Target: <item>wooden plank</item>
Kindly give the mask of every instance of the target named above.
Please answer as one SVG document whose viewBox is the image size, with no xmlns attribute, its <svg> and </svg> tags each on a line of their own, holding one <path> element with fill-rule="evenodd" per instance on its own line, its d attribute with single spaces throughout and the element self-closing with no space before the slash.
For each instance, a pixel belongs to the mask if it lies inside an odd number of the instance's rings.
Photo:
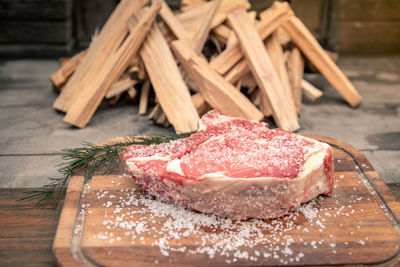
<svg viewBox="0 0 400 267">
<path fill-rule="evenodd" d="M 191 46 L 194 51 L 198 54 L 201 54 L 204 45 L 208 37 L 211 28 L 211 24 L 214 19 L 215 16 L 221 5 L 222 0 L 214 0 L 209 8 L 208 12 L 207 12 L 205 17 L 201 23 L 200 23 L 196 32 L 192 39 Z"/>
<path fill-rule="evenodd" d="M 83 50 L 72 57 L 66 61 L 64 61 L 61 65 L 59 69 L 50 76 L 50 79 L 52 83 L 55 88 L 59 88 L 66 83 L 66 82 L 78 66 L 85 55 L 87 50 Z"/>
<path fill-rule="evenodd" d="M 1 0 L 2 7 L 0 10 L 0 17 L 3 20 L 7 20 L 30 21 L 30 22 L 37 21 L 62 21 L 70 18 L 72 9 L 72 2 L 69 0 L 50 1 L 45 0 L 25 1 L 19 0 Z"/>
<path fill-rule="evenodd" d="M 72 38 L 73 30 L 73 25 L 72 18 L 64 21 L 24 21 L 6 20 L 0 19 L 0 43 L 17 44 L 64 44 L 69 43 Z"/>
<path fill-rule="evenodd" d="M 293 41 L 301 50 L 304 54 L 337 90 L 350 105 L 350 106 L 355 107 L 359 105 L 361 101 L 361 97 L 355 88 L 343 73 L 324 51 L 317 41 L 307 29 L 303 23 L 297 17 L 291 17 L 291 18 L 282 23 L 282 27 L 286 30 L 291 37 Z"/>
<path fill-rule="evenodd" d="M 326 29 L 323 29 L 324 26 L 323 23 L 324 16 L 335 16 L 331 12 L 333 10 L 323 10 L 326 8 L 327 2 L 326 0 L 294 0 L 290 2 L 291 7 L 296 15 L 306 26 L 310 31 L 317 39 L 321 37 L 321 33 Z"/>
<path fill-rule="evenodd" d="M 205 100 L 214 108 L 219 109 L 223 114 L 230 115 L 253 120 L 260 120 L 264 117 L 259 110 L 240 92 L 232 85 L 210 67 L 206 59 L 198 55 L 190 49 L 190 47 L 181 40 L 171 42 L 172 49 L 188 75 L 196 84 Z"/>
<path fill-rule="evenodd" d="M 266 39 L 265 44 L 266 50 L 271 60 L 271 62 L 278 75 L 280 81 L 282 85 L 282 90 L 284 90 L 287 102 L 292 106 L 296 105 L 297 106 L 289 79 L 288 73 L 286 68 L 285 59 L 284 53 L 279 39 L 277 31 L 276 31 L 269 36 L 270 37 Z M 268 101 L 264 102 L 267 103 Z M 303 68 L 304 70 L 304 65 Z M 301 101 L 301 97 L 300 100 Z"/>
<path fill-rule="evenodd" d="M 31 193 L 42 188 L 0 188 L 0 255 L 0 266 L 54 266 L 55 263 L 52 251 L 52 245 L 56 231 L 59 218 L 60 209 L 55 209 L 53 205 L 44 203 L 44 205 L 39 207 L 35 205 L 37 200 L 23 201 L 17 201 L 20 199 L 27 196 L 27 192 Z M 6 175 L 2 178 L 10 177 Z"/>
<path fill-rule="evenodd" d="M 286 20 L 289 16 L 293 14 L 289 6 L 286 2 L 282 3 L 278 2 L 275 2 L 272 7 L 265 11 L 265 19 L 260 21 L 257 25 L 256 28 L 259 35 L 262 40 L 266 38 L 280 25 L 282 21 Z M 243 58 L 243 54 L 241 50 L 238 41 L 236 44 L 232 44 L 219 55 L 210 62 L 211 66 L 219 73 L 223 75 L 228 71 L 238 62 Z"/>
<path fill-rule="evenodd" d="M 342 54 L 375 55 L 400 55 L 400 20 L 395 21 L 342 21 L 338 26 L 340 30 L 337 38 L 338 42 L 339 52 Z"/>
<path fill-rule="evenodd" d="M 57 57 L 64 56 L 70 54 L 74 46 L 73 42 L 69 42 L 65 44 L 0 44 L 0 56 L 3 58 L 10 58 L 15 57 L 19 58 L 23 56 L 28 58 L 35 57 Z"/>
<path fill-rule="evenodd" d="M 126 91 L 138 82 L 136 80 L 132 80 L 129 76 L 123 76 L 110 87 L 105 96 L 106 99 L 109 99 L 114 97 Z"/>
<path fill-rule="evenodd" d="M 383 1 L 379 0 L 342 0 L 340 3 L 340 8 L 341 12 L 340 17 L 342 22 L 390 22 L 388 21 L 396 22 L 394 21 L 400 22 L 400 2 L 396 0 Z"/>
<path fill-rule="evenodd" d="M 297 47 L 293 47 L 290 51 L 290 53 L 287 62 L 287 71 L 294 100 L 294 101 L 296 108 L 297 113 L 300 114 L 302 103 L 302 95 L 301 86 L 300 84 L 303 77 L 304 69 L 304 60 L 301 54 L 301 53 Z"/>
<path fill-rule="evenodd" d="M 148 74 L 160 104 L 168 119 L 177 133 L 188 133 L 196 130 L 199 117 L 195 108 L 191 100 L 189 91 L 183 80 L 177 65 L 168 45 L 156 24 L 154 24 L 140 52 L 140 55 L 145 65 Z"/>
<path fill-rule="evenodd" d="M 397 266 L 399 255 L 397 246 L 400 241 L 398 226 L 399 204 L 362 153 L 341 141 L 325 137 L 305 135 L 332 145 L 335 164 L 333 179 L 335 186 L 332 196 L 323 196 L 315 199 L 315 205 L 310 204 L 303 205 L 304 210 L 275 220 L 262 220 L 254 224 L 252 220 L 224 222 L 223 218 L 217 218 L 193 212 L 179 210 L 179 215 L 164 212 L 175 208 L 171 205 L 154 200 L 140 190 L 132 178 L 120 174 L 96 176 L 89 182 L 90 187 L 78 196 L 74 204 L 75 211 L 74 216 L 65 217 L 67 223 L 73 225 L 80 213 L 85 217 L 85 223 L 71 229 L 65 229 L 77 242 L 69 242 L 69 251 L 84 251 L 84 258 L 77 258 L 81 264 L 85 261 L 92 262 L 102 266 L 113 266 L 152 265 L 156 262 L 162 266 L 200 265 L 211 266 L 244 266 L 249 265 L 274 266 L 293 263 L 303 266 L 382 265 L 387 266 Z M 203 245 L 204 236 L 225 234 L 234 240 L 238 235 L 232 228 L 244 235 L 247 242 L 239 250 L 247 252 L 248 257 L 239 258 L 233 253 L 227 254 L 225 248 L 232 246 L 232 242 L 208 238 Z M 165 236 L 172 236 L 170 226 L 180 235 L 193 226 L 197 231 L 190 231 L 188 237 L 176 239 L 165 239 Z M 127 230 L 126 223 L 131 222 L 144 222 L 146 232 Z M 192 219 L 208 219 L 225 223 L 209 226 Z M 174 227 L 173 222 L 186 222 L 186 218 L 190 218 L 190 226 L 182 228 Z M 90 204 L 89 208 L 81 208 L 79 201 Z M 209 256 L 206 252 L 210 246 L 216 254 Z M 254 234 L 244 231 L 248 229 L 255 229 Z M 112 217 L 113 212 L 118 213 L 118 219 Z M 167 242 L 160 245 L 155 242 L 163 240 Z M 196 251 L 196 253 L 188 253 L 189 250 Z M 130 203 L 122 207 L 121 203 Z M 121 226 L 113 225 L 122 222 Z"/>
<path fill-rule="evenodd" d="M 309 99 L 312 101 L 316 101 L 317 99 L 323 95 L 323 92 L 307 81 L 303 79 L 301 81 L 301 88 L 304 93 L 307 97 Z"/>
<path fill-rule="evenodd" d="M 103 98 L 111 86 L 122 74 L 128 67 L 129 63 L 138 51 L 143 41 L 146 37 L 151 27 L 152 23 L 161 7 L 161 3 L 155 3 L 144 12 L 133 29 L 131 29 L 129 34 L 117 51 L 105 61 L 96 77 L 81 93 L 79 99 L 76 100 L 68 111 L 64 119 L 64 121 L 81 128 L 86 126 L 92 116 Z"/>
<path fill-rule="evenodd" d="M 138 1 L 122 0 L 110 17 L 102 29 L 99 35 L 94 39 L 81 63 L 76 70 L 67 83 L 65 87 L 52 106 L 58 110 L 66 112 L 75 102 L 75 100 L 81 98 L 82 88 L 85 88 L 94 81 L 94 77 L 96 77 L 106 61 L 111 57 L 119 47 L 126 36 L 128 32 L 126 23 L 129 17 L 149 1 L 147 0 L 136 0 Z"/>
<path fill-rule="evenodd" d="M 243 52 L 248 62 L 251 71 L 258 85 L 268 99 L 268 102 L 272 110 L 273 117 L 278 126 L 283 129 L 289 131 L 294 131 L 299 129 L 298 119 L 295 108 L 290 102 L 290 96 L 286 95 L 284 90 L 281 89 L 282 85 L 267 53 L 264 45 L 252 22 L 244 9 L 237 9 L 227 14 L 229 23 L 230 23 L 238 38 Z"/>
<path fill-rule="evenodd" d="M 139 103 L 139 114 L 141 115 L 145 115 L 147 111 L 148 102 L 150 90 L 150 80 L 146 80 L 143 84 L 141 90 L 140 98 Z"/>
</svg>

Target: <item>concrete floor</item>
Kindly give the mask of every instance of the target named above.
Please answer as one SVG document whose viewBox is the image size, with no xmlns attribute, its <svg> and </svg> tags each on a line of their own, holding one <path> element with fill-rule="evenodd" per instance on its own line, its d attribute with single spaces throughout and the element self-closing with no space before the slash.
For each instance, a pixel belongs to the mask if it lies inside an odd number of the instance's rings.
<svg viewBox="0 0 400 267">
<path fill-rule="evenodd" d="M 0 187 L 38 187 L 48 183 L 48 177 L 58 177 L 56 165 L 62 162 L 59 152 L 63 148 L 79 147 L 83 141 L 95 143 L 112 137 L 131 135 L 162 135 L 174 133 L 172 128 L 165 129 L 155 125 L 144 117 L 137 115 L 137 106 L 126 104 L 110 107 L 104 104 L 97 111 L 88 126 L 83 129 L 75 129 L 62 121 L 63 115 L 52 109 L 52 104 L 57 95 L 51 88 L 48 76 L 58 68 L 57 60 L 13 60 L 11 61 L 0 61 Z M 315 103 L 305 101 L 300 120 L 301 128 L 300 132 L 318 134 L 337 138 L 349 143 L 363 152 L 386 183 L 400 183 L 400 57 L 370 58 L 346 57 L 340 59 L 339 64 L 363 97 L 362 105 L 356 109 L 350 108 L 339 95 L 320 75 L 314 74 L 305 77 L 324 91 L 324 96 Z"/>
</svg>

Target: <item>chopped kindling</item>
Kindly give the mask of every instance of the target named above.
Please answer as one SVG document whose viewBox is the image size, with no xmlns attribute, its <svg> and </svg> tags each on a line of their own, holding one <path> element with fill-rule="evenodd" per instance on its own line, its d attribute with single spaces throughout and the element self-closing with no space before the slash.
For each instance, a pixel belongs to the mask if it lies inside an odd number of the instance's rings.
<svg viewBox="0 0 400 267">
<path fill-rule="evenodd" d="M 153 110 L 150 117 L 155 123 L 165 126 L 172 125 L 177 133 L 189 133 L 197 130 L 197 119 L 211 109 L 217 107 L 223 114 L 259 121 L 271 115 L 278 127 L 288 131 L 297 131 L 300 127 L 298 118 L 301 114 L 302 94 L 315 102 L 324 92 L 303 79 L 305 60 L 309 60 L 327 79 L 351 107 L 357 107 L 361 101 L 361 97 L 350 82 L 286 2 L 274 2 L 271 7 L 261 12 L 258 20 L 254 11 L 247 11 L 251 6 L 248 0 L 183 1 L 181 9 L 173 12 L 163 0 L 121 0 L 98 35 L 94 37 L 89 47 L 70 58 L 60 58 L 61 67 L 49 77 L 55 89 L 60 93 L 52 107 L 66 113 L 64 121 L 81 129 L 88 124 L 101 102 L 105 100 L 114 105 L 126 100 L 130 103 L 139 106 L 138 111 L 141 116 Z"/>
</svg>

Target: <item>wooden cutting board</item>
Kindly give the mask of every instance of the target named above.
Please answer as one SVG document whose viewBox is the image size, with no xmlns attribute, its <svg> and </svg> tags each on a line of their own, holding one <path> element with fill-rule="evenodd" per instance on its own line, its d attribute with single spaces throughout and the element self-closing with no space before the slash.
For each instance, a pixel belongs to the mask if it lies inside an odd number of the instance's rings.
<svg viewBox="0 0 400 267">
<path fill-rule="evenodd" d="M 259 265 L 267 266 L 288 264 L 293 265 L 389 265 L 397 266 L 400 262 L 399 252 L 400 238 L 399 222 L 400 214 L 400 203 L 396 201 L 391 193 L 362 153 L 344 142 L 326 137 L 308 136 L 328 143 L 334 148 L 335 171 L 334 175 L 335 185 L 334 194 L 330 197 L 320 197 L 308 204 L 303 204 L 301 210 L 290 216 L 274 220 L 264 220 L 230 221 L 226 219 L 181 209 L 173 205 L 153 199 L 137 188 L 130 177 L 119 174 L 95 177 L 84 186 L 82 176 L 74 176 L 70 182 L 55 239 L 53 250 L 58 264 L 68 266 L 80 265 L 87 266 L 175 266 L 186 265 L 190 266 Z M 218 223 L 206 225 L 209 221 Z"/>
</svg>

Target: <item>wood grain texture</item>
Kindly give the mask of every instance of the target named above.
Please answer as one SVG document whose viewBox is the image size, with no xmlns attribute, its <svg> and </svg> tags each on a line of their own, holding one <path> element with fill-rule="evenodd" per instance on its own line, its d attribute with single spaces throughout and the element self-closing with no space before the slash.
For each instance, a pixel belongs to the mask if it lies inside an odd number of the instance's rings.
<svg viewBox="0 0 400 267">
<path fill-rule="evenodd" d="M 207 39 L 211 28 L 211 24 L 213 21 L 216 14 L 220 7 L 222 0 L 214 0 L 209 8 L 208 12 L 207 12 L 205 17 L 198 26 L 198 28 L 192 39 L 191 46 L 194 51 L 198 54 L 200 54 Z"/>
<path fill-rule="evenodd" d="M 289 52 L 288 59 L 286 63 L 288 76 L 293 97 L 297 112 L 299 115 L 302 107 L 302 100 L 301 81 L 303 77 L 304 72 L 304 68 L 305 62 L 301 53 L 297 47 L 292 47 Z"/>
<path fill-rule="evenodd" d="M 265 15 L 265 19 L 260 21 L 261 22 L 257 24 L 256 28 L 259 35 L 262 40 L 266 38 L 280 25 L 282 21 L 286 20 L 292 13 L 288 4 L 276 2 L 272 7 L 264 11 Z M 243 58 L 243 54 L 240 48 L 239 42 L 237 41 L 233 44 L 232 44 L 220 54 L 212 60 L 211 59 L 210 65 L 219 73 L 223 75 L 228 71 L 239 61 Z"/>
<path fill-rule="evenodd" d="M 176 62 L 168 45 L 156 24 L 153 24 L 152 28 L 140 52 L 140 55 L 145 65 L 148 74 L 162 109 L 177 133 L 188 133 L 197 130 L 197 123 L 199 117 L 190 97 L 190 93 L 176 64 Z"/>
<path fill-rule="evenodd" d="M 18 188 L 20 189 L 0 188 L 0 266 L 54 266 L 54 259 L 52 253 L 52 245 L 55 231 L 57 227 L 59 212 L 51 205 L 47 205 L 40 207 L 35 207 L 35 201 L 18 202 L 18 199 L 26 196 L 24 192 L 28 192 L 36 189 Z"/>
<path fill-rule="evenodd" d="M 228 20 L 236 34 L 239 40 L 242 51 L 249 65 L 251 71 L 258 85 L 263 91 L 265 97 L 267 97 L 271 108 L 273 117 L 278 126 L 283 129 L 289 131 L 294 131 L 299 129 L 298 118 L 293 103 L 293 99 L 288 89 L 282 91 L 282 84 L 262 41 L 257 32 L 252 22 L 244 9 L 237 9 L 227 14 Z"/>
<path fill-rule="evenodd" d="M 161 7 L 160 3 L 155 2 L 154 4 L 142 13 L 136 24 L 130 30 L 128 35 L 116 52 L 106 59 L 100 68 L 93 81 L 84 88 L 80 94 L 80 97 L 73 102 L 66 115 L 64 121 L 77 127 L 83 128 L 88 123 L 107 92 L 112 85 L 122 74 L 127 68 L 129 64 L 138 51 L 147 35 L 156 16 Z"/>
<path fill-rule="evenodd" d="M 191 36 L 192 39 L 194 35 L 197 31 L 199 25 L 207 15 L 210 9 L 210 6 L 214 4 L 210 2 L 205 2 L 204 4 L 197 6 L 177 15 L 178 20 L 182 23 L 186 30 Z M 214 17 L 210 25 L 211 29 L 221 24 L 226 18 L 226 14 L 231 11 L 239 7 L 242 7 L 246 9 L 250 8 L 250 3 L 246 0 L 222 0 L 220 7 Z"/>
<path fill-rule="evenodd" d="M 355 88 L 343 73 L 322 48 L 317 41 L 307 29 L 303 23 L 297 17 L 292 17 L 281 24 L 282 26 L 288 33 L 291 37 L 293 41 L 300 49 L 304 54 L 337 90 L 352 107 L 358 106 L 361 101 L 361 97 Z"/>
<path fill-rule="evenodd" d="M 339 209 L 350 216 L 327 216 L 323 218 L 324 229 L 321 233 L 315 224 L 311 225 L 309 221 L 301 216 L 293 223 L 302 229 L 307 228 L 309 232 L 293 229 L 293 240 L 290 247 L 294 255 L 300 251 L 306 255 L 298 262 L 293 263 L 297 265 L 321 265 L 328 266 L 335 265 L 396 264 L 399 259 L 398 245 L 400 240 L 400 234 L 398 228 L 400 209 L 400 205 L 384 184 L 362 153 L 346 143 L 331 138 L 313 135 L 306 135 L 331 144 L 334 151 L 335 170 L 334 175 L 335 188 L 332 197 L 324 197 L 317 200 L 317 206 L 321 211 L 328 207 L 333 215 Z M 264 259 L 262 257 L 255 261 L 240 259 L 236 262 L 228 264 L 223 256 L 215 255 L 212 259 L 203 254 L 192 255 L 187 253 L 171 252 L 168 257 L 161 255 L 158 246 L 150 246 L 153 240 L 144 233 L 138 235 L 145 237 L 142 242 L 131 244 L 131 238 L 124 237 L 124 230 L 116 228 L 109 230 L 103 224 L 105 213 L 112 214 L 113 209 L 107 209 L 104 205 L 109 202 L 111 206 L 118 204 L 118 199 L 125 197 L 126 191 L 136 187 L 131 178 L 117 175 L 95 176 L 88 186 L 82 188 L 82 181 L 80 177 L 74 177 L 70 186 L 64 209 L 70 214 L 74 213 L 78 216 L 65 218 L 70 222 L 60 221 L 60 224 L 67 224 L 71 225 L 71 221 L 77 222 L 69 240 L 76 239 L 80 242 L 71 243 L 63 242 L 59 243 L 55 242 L 54 250 L 79 259 L 79 254 L 84 255 L 84 260 L 89 261 L 96 266 L 100 265 L 107 266 L 142 266 L 157 263 L 162 266 L 187 265 L 216 265 L 220 266 L 233 265 L 258 265 L 269 266 L 278 264 L 280 260 L 272 258 Z M 94 236 L 109 231 L 122 238 L 118 241 L 100 240 Z M 131 212 L 133 220 L 145 215 L 135 214 L 135 210 L 144 208 L 140 206 L 121 207 L 121 213 Z M 152 225 L 155 229 L 168 220 L 168 216 L 156 218 Z M 323 245 L 319 245 L 316 249 L 306 245 L 314 240 L 318 241 L 324 239 Z M 180 240 L 189 248 L 195 248 L 194 239 Z M 249 250 L 249 252 L 256 250 L 263 251 L 263 246 L 257 246 Z M 104 190 L 108 192 L 106 198 L 98 198 Z M 205 234 L 208 230 L 200 228 L 200 235 Z M 81 195 L 76 199 L 79 188 L 83 189 Z M 333 254 L 329 240 L 335 244 Z M 366 240 L 364 245 L 359 244 L 359 240 Z M 276 246 L 284 248 L 284 244 L 277 243 Z M 137 189 L 135 194 L 145 194 Z M 62 226 L 58 226 L 58 232 L 62 232 Z M 277 221 L 291 222 L 282 218 Z M 70 192 L 75 196 L 68 199 Z M 355 215 L 351 214 L 352 209 L 356 210 Z M 82 206 L 82 202 L 91 206 Z M 275 241 L 271 238 L 267 244 Z M 71 207 L 76 207 L 73 213 Z M 109 195 L 116 196 L 111 199 Z"/>
<path fill-rule="evenodd" d="M 55 88 L 59 88 L 65 84 L 70 76 L 71 76 L 80 63 L 82 59 L 85 55 L 87 50 L 83 50 L 67 60 L 60 61 L 61 67 L 49 77 L 52 83 Z"/>
<path fill-rule="evenodd" d="M 69 80 L 62 92 L 53 104 L 53 108 L 65 112 L 72 106 L 76 99 L 80 97 L 81 90 L 91 83 L 98 74 L 106 60 L 110 58 L 115 52 L 128 33 L 128 28 L 126 23 L 129 17 L 140 9 L 144 5 L 149 1 L 143 0 L 134 1 L 126 0 L 120 2 L 120 3 L 111 15 L 102 29 L 100 33 L 92 42 L 85 56 L 74 73 Z"/>
<path fill-rule="evenodd" d="M 324 94 L 323 93 L 323 92 L 307 81 L 303 79 L 301 81 L 301 88 L 306 97 L 310 100 L 314 102 L 315 101 Z"/>
<path fill-rule="evenodd" d="M 219 74 L 213 70 L 204 57 L 197 55 L 184 41 L 175 41 L 171 43 L 171 47 L 175 55 L 182 65 L 188 75 L 196 84 L 205 100 L 214 108 L 220 110 L 223 114 L 228 115 L 235 116 L 251 120 L 261 120 L 263 117 L 262 113 L 239 91 Z"/>
</svg>

